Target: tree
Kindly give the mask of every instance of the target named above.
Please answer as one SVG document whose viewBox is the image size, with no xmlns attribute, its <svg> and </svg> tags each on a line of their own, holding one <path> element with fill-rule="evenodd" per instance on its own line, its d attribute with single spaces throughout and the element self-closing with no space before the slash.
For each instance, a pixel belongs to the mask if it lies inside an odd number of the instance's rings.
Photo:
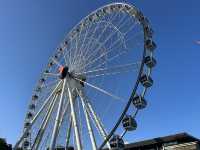
<svg viewBox="0 0 200 150">
<path fill-rule="evenodd" d="M 12 145 L 8 144 L 7 143 L 5 139 L 1 138 L 0 139 L 0 150 L 12 150 Z"/>
</svg>

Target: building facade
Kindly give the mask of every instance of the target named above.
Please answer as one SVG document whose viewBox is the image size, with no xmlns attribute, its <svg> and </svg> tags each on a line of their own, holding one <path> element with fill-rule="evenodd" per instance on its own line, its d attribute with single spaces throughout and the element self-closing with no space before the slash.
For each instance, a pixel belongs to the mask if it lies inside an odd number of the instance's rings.
<svg viewBox="0 0 200 150">
<path fill-rule="evenodd" d="M 148 140 L 133 143 L 125 145 L 125 150 L 200 150 L 200 139 L 198 139 L 186 133 L 179 133 L 181 134 L 169 135 L 171 136 L 160 137 Z"/>
<path fill-rule="evenodd" d="M 162 137 L 155 138 L 138 142 L 127 144 L 126 144 L 124 149 L 112 149 L 115 150 L 200 150 L 200 139 L 194 137 L 186 133 L 182 133 L 178 134 Z M 64 148 L 63 146 L 60 146 L 55 149 L 57 150 L 76 150 L 72 147 Z M 4 149 L 6 150 L 10 150 L 11 149 Z M 0 150 L 5 150 L 3 149 L 1 149 L 0 147 Z M 105 149 L 103 150 L 107 150 L 109 149 Z"/>
</svg>

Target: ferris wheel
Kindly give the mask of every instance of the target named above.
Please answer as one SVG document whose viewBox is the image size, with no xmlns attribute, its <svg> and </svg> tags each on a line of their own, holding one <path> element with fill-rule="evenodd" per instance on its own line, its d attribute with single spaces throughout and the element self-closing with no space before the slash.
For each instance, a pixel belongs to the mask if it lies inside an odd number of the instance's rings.
<svg viewBox="0 0 200 150">
<path fill-rule="evenodd" d="M 124 3 L 111 3 L 100 8 L 94 11 L 80 21 L 66 36 L 56 49 L 54 55 L 50 57 L 47 65 L 44 69 L 38 82 L 33 92 L 25 119 L 23 133 L 16 144 L 14 149 L 21 148 L 25 150 L 53 150 L 58 149 L 75 150 L 92 149 L 90 150 L 105 149 L 122 149 L 127 138 L 131 131 L 135 130 L 137 127 L 136 117 L 139 111 L 147 106 L 147 102 L 144 97 L 148 88 L 152 86 L 153 82 L 151 76 L 152 68 L 156 65 L 156 61 L 152 55 L 156 46 L 152 39 L 153 30 L 150 26 L 148 19 L 135 6 Z"/>
</svg>

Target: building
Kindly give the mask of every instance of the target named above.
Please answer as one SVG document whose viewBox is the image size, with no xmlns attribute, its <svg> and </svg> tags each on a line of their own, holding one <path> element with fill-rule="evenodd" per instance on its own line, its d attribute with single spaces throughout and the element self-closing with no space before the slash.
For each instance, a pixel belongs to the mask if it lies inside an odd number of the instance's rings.
<svg viewBox="0 0 200 150">
<path fill-rule="evenodd" d="M 181 133 L 177 134 L 168 136 L 155 138 L 138 142 L 127 144 L 126 144 L 124 149 L 112 149 L 115 150 L 200 150 L 200 139 L 196 138 L 192 136 L 187 133 Z M 57 150 L 66 150 L 64 147 L 60 146 L 55 149 Z M 67 150 L 74 150 L 74 148 L 72 147 L 68 147 Z M 109 149 L 104 149 L 107 150 Z"/>
<path fill-rule="evenodd" d="M 160 137 L 148 140 L 146 140 L 129 144 L 128 143 L 125 147 L 125 150 L 200 150 L 200 139 L 194 137 L 186 133 L 179 133 L 181 134 L 169 135 L 171 136 Z"/>
</svg>

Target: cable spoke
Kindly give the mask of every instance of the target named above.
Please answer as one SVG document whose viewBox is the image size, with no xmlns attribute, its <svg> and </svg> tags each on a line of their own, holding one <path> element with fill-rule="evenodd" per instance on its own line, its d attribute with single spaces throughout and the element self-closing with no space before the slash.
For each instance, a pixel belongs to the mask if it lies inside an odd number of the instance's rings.
<svg viewBox="0 0 200 150">
<path fill-rule="evenodd" d="M 62 107 L 63 103 L 63 99 L 64 91 L 66 84 L 66 80 L 65 78 L 62 86 L 62 89 L 60 98 L 58 108 L 55 122 L 52 135 L 50 144 L 50 148 L 48 149 L 53 150 L 55 149 L 56 139 L 58 134 L 59 128 L 59 122 L 61 118 Z"/>
<path fill-rule="evenodd" d="M 61 83 L 61 81 L 60 81 L 52 92 L 49 96 L 44 102 L 40 109 L 39 110 L 35 115 L 33 119 L 32 119 L 30 124 L 23 133 L 19 140 L 17 142 L 14 147 L 14 149 L 18 149 L 17 148 L 24 138 L 25 136 L 31 128 L 32 126 L 39 116 L 44 109 L 45 107 L 48 103 L 51 97 L 54 95 Z"/>
<path fill-rule="evenodd" d="M 103 31 L 102 29 L 101 34 L 98 35 L 96 39 L 98 40 L 96 41 L 99 41 L 109 26 L 109 25 L 108 23 L 105 27 L 104 25 Z M 85 57 L 89 52 L 89 50 L 93 48 L 93 45 L 91 46 L 89 45 L 94 43 L 91 43 L 91 39 L 90 41 L 87 47 L 86 46 L 86 50 Z M 116 18 L 118 14 L 117 14 L 111 18 L 112 19 L 106 22 L 110 22 Z M 100 23 L 101 22 L 97 22 L 96 28 L 95 29 L 95 33 L 98 26 L 99 28 Z M 95 34 L 93 34 L 92 36 L 93 38 Z"/>
<path fill-rule="evenodd" d="M 64 120 L 64 116 L 66 115 L 67 111 L 69 108 L 69 101 L 67 101 L 67 103 L 64 108 L 62 113 L 61 118 L 59 125 L 59 128 L 61 126 Z"/>
<path fill-rule="evenodd" d="M 82 150 L 82 145 L 80 137 L 80 134 L 78 126 L 77 118 L 74 106 L 74 97 L 73 99 L 72 95 L 69 83 L 67 83 L 68 92 L 70 104 L 72 118 L 74 129 L 76 142 L 77 150 Z"/>
<path fill-rule="evenodd" d="M 141 63 L 140 60 L 139 62 L 127 64 L 115 66 L 110 68 L 103 68 L 92 70 L 85 72 L 80 73 L 78 74 L 83 74 L 87 76 L 94 75 L 100 75 L 110 73 L 114 73 L 118 72 L 116 73 L 120 72 L 129 71 L 133 69 L 138 69 Z"/>
<path fill-rule="evenodd" d="M 83 83 L 93 88 L 102 93 L 104 93 L 104 94 L 109 96 L 113 98 L 114 99 L 121 100 L 122 102 L 126 101 L 124 99 L 120 97 L 110 93 L 110 92 L 107 91 L 103 89 L 89 83 L 85 81 L 83 81 L 77 78 L 74 78 L 77 80 L 81 82 L 85 82 Z"/>
<path fill-rule="evenodd" d="M 72 118 L 70 114 L 69 125 L 69 126 L 67 130 L 66 143 L 66 147 L 70 146 L 69 145 L 71 134 L 72 122 Z"/>
<path fill-rule="evenodd" d="M 79 93 L 80 97 L 81 97 L 87 112 L 88 112 L 88 117 L 91 116 L 92 116 L 94 123 L 101 136 L 102 136 L 104 140 L 107 138 L 107 133 L 105 128 L 102 123 L 100 119 L 94 110 L 88 98 L 84 95 L 84 91 L 81 90 Z M 109 149 L 110 147 L 110 146 L 108 142 L 106 143 L 108 147 Z M 92 136 L 92 132 L 91 134 L 91 138 L 93 138 Z M 95 143 L 92 144 L 94 144 L 93 146 L 95 147 Z M 91 140 L 94 142 L 96 141 L 93 141 L 94 139 Z"/>
<path fill-rule="evenodd" d="M 110 39 L 112 37 L 117 33 L 115 32 L 110 33 L 112 34 L 108 34 L 107 38 L 103 41 L 105 42 L 102 42 L 102 44 L 96 48 L 96 51 L 99 51 L 101 47 L 105 45 Z M 117 41 L 118 42 L 122 39 L 118 38 L 117 40 L 110 45 L 110 48 L 112 48 L 116 43 L 117 45 Z M 90 59 L 93 53 L 89 55 L 91 56 L 86 58 L 89 60 Z M 132 29 L 132 25 L 130 28 L 128 28 L 129 31 L 131 27 Z M 136 23 L 136 24 L 137 25 L 139 22 Z M 98 40 L 99 40 L 99 39 L 98 38 Z"/>
<path fill-rule="evenodd" d="M 59 66 L 60 68 L 62 66 L 58 61 L 53 58 L 51 58 L 53 62 Z"/>
<path fill-rule="evenodd" d="M 53 76 L 58 77 L 59 76 L 58 72 L 57 74 L 53 73 L 44 73 L 44 75 L 49 76 Z"/>
<path fill-rule="evenodd" d="M 96 140 L 95 139 L 93 131 L 90 120 L 89 115 L 89 113 L 85 105 L 84 100 L 84 99 L 81 95 L 77 89 L 76 90 L 81 100 L 83 109 L 84 110 L 84 114 L 86 119 L 87 126 L 90 138 L 92 145 L 93 150 L 97 150 Z"/>
</svg>

